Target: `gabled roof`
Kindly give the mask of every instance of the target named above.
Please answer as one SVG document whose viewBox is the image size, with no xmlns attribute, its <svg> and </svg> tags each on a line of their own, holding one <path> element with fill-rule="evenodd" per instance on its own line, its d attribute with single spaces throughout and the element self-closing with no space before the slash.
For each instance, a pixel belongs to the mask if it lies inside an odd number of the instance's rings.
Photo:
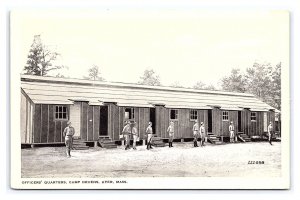
<svg viewBox="0 0 300 200">
<path fill-rule="evenodd" d="M 219 107 L 225 110 L 240 110 L 244 108 L 249 108 L 252 110 L 262 111 L 271 109 L 275 109 L 256 98 L 251 94 L 216 91 L 200 90 L 181 88 L 177 88 L 158 86 L 149 86 L 127 83 L 105 82 L 77 79 L 46 77 L 27 75 L 21 75 L 21 87 L 33 102 L 39 104 L 73 104 L 74 101 L 85 101 L 92 105 L 102 105 L 107 102 L 111 102 L 115 103 L 119 106 L 142 107 L 153 107 L 156 105 L 162 105 L 169 108 L 210 109 L 214 107 Z"/>
</svg>

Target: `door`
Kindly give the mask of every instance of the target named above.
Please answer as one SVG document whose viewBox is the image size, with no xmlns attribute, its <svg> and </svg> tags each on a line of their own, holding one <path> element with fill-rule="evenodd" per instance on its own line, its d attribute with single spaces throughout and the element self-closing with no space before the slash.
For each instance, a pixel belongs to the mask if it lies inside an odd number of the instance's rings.
<svg viewBox="0 0 300 200">
<path fill-rule="evenodd" d="M 156 133 L 156 115 L 155 117 L 156 113 L 155 110 L 157 109 L 154 108 L 150 108 L 150 122 L 152 122 L 153 135 L 154 134 Z"/>
<path fill-rule="evenodd" d="M 99 127 L 100 125 L 99 130 L 99 136 L 107 136 L 108 134 L 108 106 L 101 106 L 100 109 L 100 120 Z"/>
<path fill-rule="evenodd" d="M 81 110 L 81 103 L 79 102 L 74 102 L 74 104 L 72 105 L 70 105 L 70 114 L 69 112 L 70 120 L 71 121 L 73 128 L 74 126 L 75 132 L 74 137 L 76 138 L 80 138 L 81 134 L 80 136 L 81 128 L 81 116 L 80 118 Z"/>
<path fill-rule="evenodd" d="M 242 112 L 240 111 L 238 111 L 238 132 L 242 132 Z"/>
<path fill-rule="evenodd" d="M 212 123 L 212 110 L 208 110 L 208 124 L 207 131 L 208 133 L 212 133 L 212 126 L 213 128 Z"/>
</svg>

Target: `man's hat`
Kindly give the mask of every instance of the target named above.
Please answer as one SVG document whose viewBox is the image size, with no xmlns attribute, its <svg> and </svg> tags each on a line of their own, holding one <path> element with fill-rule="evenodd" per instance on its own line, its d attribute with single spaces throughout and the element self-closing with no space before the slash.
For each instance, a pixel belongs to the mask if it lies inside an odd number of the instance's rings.
<svg viewBox="0 0 300 200">
<path fill-rule="evenodd" d="M 196 120 L 193 122 L 197 123 L 199 121 Z"/>
<path fill-rule="evenodd" d="M 203 122 L 201 122 L 201 125 L 203 125 Z"/>
<path fill-rule="evenodd" d="M 233 121 L 231 121 L 231 124 L 233 124 Z"/>
<path fill-rule="evenodd" d="M 69 121 L 68 120 L 67 125 L 71 124 L 71 121 Z"/>
</svg>

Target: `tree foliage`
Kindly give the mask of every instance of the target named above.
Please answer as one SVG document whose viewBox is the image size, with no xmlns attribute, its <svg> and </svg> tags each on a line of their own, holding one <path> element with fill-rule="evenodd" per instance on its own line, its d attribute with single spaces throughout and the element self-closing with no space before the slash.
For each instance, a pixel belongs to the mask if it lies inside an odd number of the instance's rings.
<svg viewBox="0 0 300 200">
<path fill-rule="evenodd" d="M 204 89 L 205 88 L 205 84 L 201 81 L 199 81 L 192 87 L 195 89 Z"/>
<path fill-rule="evenodd" d="M 211 84 L 207 85 L 201 81 L 198 81 L 193 87 L 194 89 L 205 90 L 217 90 L 215 86 Z"/>
<path fill-rule="evenodd" d="M 159 74 L 158 76 L 153 69 L 146 69 L 144 72 L 143 76 L 141 78 L 140 76 L 140 81 L 137 83 L 144 85 L 159 86 L 161 85 L 160 80 Z"/>
<path fill-rule="evenodd" d="M 175 81 L 175 82 L 171 84 L 171 87 L 179 88 L 183 88 L 183 87 L 180 83 L 179 81 Z"/>
<path fill-rule="evenodd" d="M 222 86 L 223 90 L 234 92 L 245 92 L 253 94 L 258 98 L 270 105 L 280 110 L 281 108 L 281 62 L 274 67 L 269 63 L 262 64 L 255 62 L 252 67 L 247 68 L 245 73 L 243 74 L 237 69 L 233 69 L 230 75 L 223 78 L 221 82 L 222 82 Z"/>
<path fill-rule="evenodd" d="M 85 79 L 94 80 L 103 81 L 105 80 L 102 76 L 101 78 L 101 74 L 98 66 L 97 65 L 93 65 L 92 67 L 88 69 L 88 76 L 84 76 Z"/>
<path fill-rule="evenodd" d="M 234 69 L 236 68 L 232 69 L 230 76 L 225 77 L 221 80 L 222 84 L 222 86 L 223 90 L 227 91 L 236 92 L 245 92 L 246 90 L 246 82 L 245 77 L 241 74 L 240 69 Z"/>
<path fill-rule="evenodd" d="M 29 51 L 28 58 L 26 65 L 24 68 L 25 74 L 28 74 L 42 76 L 46 76 L 50 71 L 60 69 L 64 67 L 65 66 L 58 66 L 53 64 L 53 63 L 57 58 L 60 54 L 56 52 L 50 50 L 49 47 L 43 44 L 40 35 L 35 35 L 34 38 L 33 42 Z"/>
</svg>

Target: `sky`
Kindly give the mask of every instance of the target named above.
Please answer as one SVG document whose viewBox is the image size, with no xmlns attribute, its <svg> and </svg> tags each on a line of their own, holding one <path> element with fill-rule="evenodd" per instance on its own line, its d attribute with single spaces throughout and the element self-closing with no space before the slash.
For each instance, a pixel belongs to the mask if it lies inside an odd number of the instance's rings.
<svg viewBox="0 0 300 200">
<path fill-rule="evenodd" d="M 61 74 L 73 78 L 81 78 L 88 75 L 88 69 L 93 65 L 99 66 L 102 75 L 107 81 L 137 83 L 145 69 L 152 69 L 160 76 L 162 85 L 171 85 L 176 82 L 185 87 L 192 87 L 198 80 L 219 87 L 221 78 L 230 74 L 231 68 L 240 68 L 243 72 L 255 62 L 263 63 L 268 62 L 275 66 L 280 61 L 284 67 L 289 65 L 289 13 L 284 11 L 214 10 L 205 10 L 189 8 L 181 9 L 177 8 L 127 9 L 117 8 L 113 9 L 83 10 L 43 10 L 13 11 L 11 15 L 11 52 L 13 64 L 19 68 L 20 74 L 26 63 L 28 52 L 33 41 L 34 35 L 40 35 L 44 44 L 62 55 L 56 62 L 69 68 L 55 72 L 51 75 Z"/>
</svg>

